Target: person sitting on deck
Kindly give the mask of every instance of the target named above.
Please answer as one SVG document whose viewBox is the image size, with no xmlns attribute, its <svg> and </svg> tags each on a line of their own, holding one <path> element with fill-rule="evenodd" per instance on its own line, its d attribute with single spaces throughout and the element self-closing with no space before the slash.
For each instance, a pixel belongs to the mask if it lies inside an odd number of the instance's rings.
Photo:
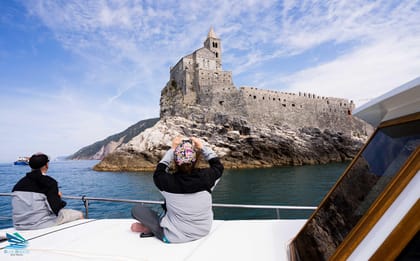
<svg viewBox="0 0 420 261">
<path fill-rule="evenodd" d="M 157 166 L 153 176 L 154 182 L 157 187 L 165 199 L 165 212 L 162 218 L 159 218 L 158 214 L 149 208 L 139 204 L 134 206 L 132 210 L 132 217 L 140 221 L 132 224 L 131 229 L 134 232 L 141 232 L 140 237 L 155 236 L 166 243 L 179 243 L 192 241 L 204 237 L 210 232 L 213 220 L 212 199 L 212 191 L 222 175 L 224 168 L 220 160 L 214 152 L 208 147 L 204 146 L 200 139 L 192 137 L 188 139 L 177 137 L 172 141 L 172 148 L 168 150 Z M 195 168 L 199 154 L 202 153 L 205 159 L 209 164 L 210 168 Z M 176 169 L 173 174 L 168 172 L 170 163 L 174 160 Z"/>
<path fill-rule="evenodd" d="M 83 213 L 79 211 L 70 209 L 64 209 L 66 202 L 61 199 L 62 194 L 58 189 L 57 181 L 53 178 L 46 175 L 49 167 L 49 160 L 48 156 L 42 153 L 38 153 L 31 156 L 29 160 L 29 165 L 33 171 L 26 174 L 26 176 L 19 180 L 13 188 L 12 193 L 12 217 L 14 227 L 18 230 L 22 230 L 39 229 L 58 225 L 79 219 L 83 219 Z"/>
</svg>

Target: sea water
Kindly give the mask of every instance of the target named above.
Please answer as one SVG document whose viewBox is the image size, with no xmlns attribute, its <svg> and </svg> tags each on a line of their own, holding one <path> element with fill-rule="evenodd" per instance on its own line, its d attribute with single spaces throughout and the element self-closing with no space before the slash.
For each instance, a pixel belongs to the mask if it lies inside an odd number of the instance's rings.
<svg viewBox="0 0 420 261">
<path fill-rule="evenodd" d="M 229 204 L 310 206 L 317 206 L 335 183 L 349 162 L 323 165 L 236 170 L 225 170 L 224 175 L 213 192 L 213 202 Z M 48 174 L 58 181 L 60 191 L 66 196 L 80 196 L 143 200 L 159 200 L 163 199 L 153 182 L 152 173 L 148 172 L 97 172 L 91 169 L 99 161 L 51 161 Z M 90 201 L 89 206 L 89 218 L 131 218 L 130 210 L 133 205 L 129 203 L 122 203 Z M 277 218 L 276 210 L 244 209 L 235 209 L 214 207 L 215 219 L 270 219 Z M 17 181 L 30 171 L 29 166 L 17 166 L 11 164 L 0 164 L 0 193 L 9 193 Z M 6 196 L 0 197 L 0 228 L 12 227 L 11 212 L 11 198 Z M 280 210 L 280 218 L 308 218 L 314 210 Z M 85 212 L 83 201 L 66 199 L 68 208 L 76 209 Z M 161 206 L 153 206 L 159 212 Z"/>
</svg>

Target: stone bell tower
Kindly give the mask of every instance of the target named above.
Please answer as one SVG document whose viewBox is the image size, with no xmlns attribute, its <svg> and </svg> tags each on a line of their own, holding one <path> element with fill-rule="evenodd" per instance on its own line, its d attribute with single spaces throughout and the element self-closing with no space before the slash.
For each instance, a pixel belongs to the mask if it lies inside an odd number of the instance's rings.
<svg viewBox="0 0 420 261">
<path fill-rule="evenodd" d="M 205 47 L 214 53 L 216 57 L 217 70 L 222 70 L 222 58 L 221 41 L 216 35 L 213 29 L 213 27 L 211 27 L 208 33 L 208 34 L 207 38 L 204 43 L 204 47 Z"/>
</svg>

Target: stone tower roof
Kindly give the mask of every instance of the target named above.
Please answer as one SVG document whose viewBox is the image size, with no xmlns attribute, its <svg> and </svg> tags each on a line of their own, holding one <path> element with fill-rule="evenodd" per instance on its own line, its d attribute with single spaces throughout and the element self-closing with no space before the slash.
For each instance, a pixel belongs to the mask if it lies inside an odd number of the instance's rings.
<svg viewBox="0 0 420 261">
<path fill-rule="evenodd" d="M 213 27 L 210 27 L 210 29 L 208 33 L 208 38 L 218 38 L 215 33 Z"/>
</svg>

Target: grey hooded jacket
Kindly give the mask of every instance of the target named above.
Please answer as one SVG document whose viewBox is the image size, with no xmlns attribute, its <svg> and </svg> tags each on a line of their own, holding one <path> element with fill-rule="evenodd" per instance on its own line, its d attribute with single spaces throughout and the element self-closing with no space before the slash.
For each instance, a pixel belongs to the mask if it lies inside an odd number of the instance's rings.
<svg viewBox="0 0 420 261">
<path fill-rule="evenodd" d="M 18 230 L 22 230 L 39 229 L 54 226 L 57 221 L 57 217 L 51 208 L 48 202 L 45 194 L 33 192 L 21 191 L 15 191 L 12 193 L 13 221 L 14 227 Z"/>
<path fill-rule="evenodd" d="M 51 177 L 42 174 L 41 170 L 37 169 L 29 172 L 21 179 L 16 184 L 13 188 L 12 206 L 13 208 L 13 223 L 16 229 L 24 230 L 31 229 L 38 229 L 48 227 L 55 225 L 58 213 L 66 204 L 66 202 L 62 200 L 58 193 L 58 185 L 56 180 Z"/>
<path fill-rule="evenodd" d="M 209 164 L 209 168 L 198 169 L 194 169 L 192 173 L 188 174 L 178 172 L 172 173 L 168 173 L 168 167 L 173 158 L 173 149 L 168 150 L 163 158 L 158 165 L 154 175 L 154 182 L 164 196 L 167 210 L 160 223 L 166 237 L 171 243 L 189 242 L 206 236 L 211 231 L 213 217 L 212 204 L 212 197 L 211 193 L 216 184 L 221 177 L 224 169 L 222 164 L 216 154 L 209 147 L 203 147 L 202 154 Z"/>
</svg>

